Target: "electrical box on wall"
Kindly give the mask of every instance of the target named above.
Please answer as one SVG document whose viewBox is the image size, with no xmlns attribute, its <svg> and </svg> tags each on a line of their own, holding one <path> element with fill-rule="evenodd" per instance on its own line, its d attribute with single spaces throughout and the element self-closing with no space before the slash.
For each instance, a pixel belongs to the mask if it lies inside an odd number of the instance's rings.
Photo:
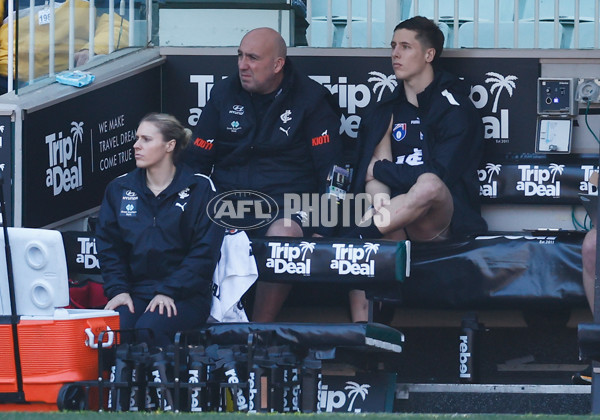
<svg viewBox="0 0 600 420">
<path fill-rule="evenodd" d="M 593 103 L 600 103 L 600 79 L 593 79 L 579 78 L 576 95 L 576 101 L 586 103 L 588 102 Z"/>
<path fill-rule="evenodd" d="M 573 119 L 556 116 L 542 116 L 538 118 L 536 149 L 536 153 L 570 153 L 573 123 Z"/>
<path fill-rule="evenodd" d="M 574 78 L 538 78 L 538 87 L 537 91 L 538 95 L 537 101 L 538 109 L 538 115 L 550 115 L 573 116 L 578 114 L 578 106 L 576 105 L 575 96 L 578 80 Z"/>
</svg>

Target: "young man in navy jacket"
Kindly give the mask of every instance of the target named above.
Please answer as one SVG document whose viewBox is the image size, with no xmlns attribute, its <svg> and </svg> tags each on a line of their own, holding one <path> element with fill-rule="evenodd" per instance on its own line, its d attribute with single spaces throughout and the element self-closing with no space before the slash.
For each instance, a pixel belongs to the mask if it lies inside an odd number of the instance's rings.
<svg viewBox="0 0 600 420">
<path fill-rule="evenodd" d="M 476 171 L 482 157 L 484 133 L 481 118 L 469 98 L 469 87 L 454 75 L 438 68 L 437 63 L 443 49 L 444 35 L 434 22 L 424 17 L 417 16 L 397 24 L 391 42 L 393 70 L 400 84 L 392 96 L 376 104 L 362 120 L 359 135 L 359 159 L 354 182 L 355 192 L 367 192 L 372 198 L 372 207 L 366 212 L 360 225 L 347 235 L 369 238 L 409 239 L 416 242 L 437 241 L 486 230 L 488 226 L 480 214 L 479 185 Z M 367 302 L 362 291 L 352 291 L 351 304 L 354 321 L 366 321 Z"/>
</svg>

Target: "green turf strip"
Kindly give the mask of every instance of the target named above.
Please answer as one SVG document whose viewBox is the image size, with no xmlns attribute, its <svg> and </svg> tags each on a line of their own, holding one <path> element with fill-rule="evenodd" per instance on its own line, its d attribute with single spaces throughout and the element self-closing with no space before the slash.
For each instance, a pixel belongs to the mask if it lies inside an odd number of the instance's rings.
<svg viewBox="0 0 600 420">
<path fill-rule="evenodd" d="M 162 413 L 158 412 L 146 413 L 106 413 L 87 412 L 58 412 L 44 413 L 10 412 L 0 413 L 0 420 L 41 420 L 70 419 L 93 420 L 100 419 L 105 420 L 126 419 L 130 420 L 143 419 L 157 419 L 164 420 L 185 418 L 203 420 L 239 420 L 243 417 L 253 420 L 259 420 L 262 416 L 266 420 L 289 420 L 293 418 L 300 420 L 359 420 L 363 419 L 386 420 L 427 420 L 431 419 L 466 420 L 536 420 L 540 419 L 563 420 L 581 420 L 587 418 L 600 418 L 600 416 L 538 415 L 481 414 L 403 414 L 399 413 L 385 414 L 345 414 L 341 413 L 299 414 L 276 414 L 214 413 Z"/>
</svg>

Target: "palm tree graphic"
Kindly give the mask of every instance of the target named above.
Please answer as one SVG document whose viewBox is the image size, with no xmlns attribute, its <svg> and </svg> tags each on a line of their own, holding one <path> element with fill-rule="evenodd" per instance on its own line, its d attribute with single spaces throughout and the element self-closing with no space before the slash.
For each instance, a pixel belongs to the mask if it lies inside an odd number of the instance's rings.
<svg viewBox="0 0 600 420">
<path fill-rule="evenodd" d="M 501 91 L 505 89 L 509 94 L 512 98 L 513 90 L 517 87 L 514 81 L 518 79 L 518 77 L 513 75 L 509 75 L 505 77 L 498 73 L 494 72 L 489 72 L 485 74 L 490 77 L 485 80 L 485 83 L 493 83 L 489 91 L 493 94 L 496 89 L 499 89 L 497 91 L 492 109 L 492 112 L 495 113 L 497 109 L 498 102 Z"/>
<path fill-rule="evenodd" d="M 84 122 L 80 122 L 78 123 L 74 121 L 70 123 L 72 127 L 71 132 L 73 137 L 74 149 L 74 158 L 78 158 L 77 149 L 77 145 L 82 142 L 83 130 L 83 126 Z"/>
<path fill-rule="evenodd" d="M 555 181 L 555 177 L 557 173 L 561 175 L 562 175 L 564 169 L 564 165 L 560 165 L 553 163 L 549 165 L 549 168 L 552 175 L 552 183 L 556 182 Z"/>
<path fill-rule="evenodd" d="M 343 389 L 349 390 L 348 395 L 351 399 L 347 412 L 351 412 L 356 398 L 359 394 L 364 402 L 368 393 L 368 388 L 370 388 L 370 385 L 366 384 L 361 385 L 355 382 L 351 381 L 346 381 L 347 386 Z"/>
<path fill-rule="evenodd" d="M 371 253 L 373 252 L 376 254 L 378 250 L 379 246 L 379 244 L 375 244 L 370 242 L 366 242 L 363 246 L 366 250 L 367 253 L 365 262 L 368 262 L 370 258 Z"/>
<path fill-rule="evenodd" d="M 500 164 L 487 163 L 486 166 L 486 170 L 489 174 L 488 183 L 491 183 L 491 179 L 493 174 L 499 175 L 502 165 Z"/>
<path fill-rule="evenodd" d="M 308 250 L 310 250 L 311 254 L 314 251 L 315 243 L 311 242 L 302 241 L 299 245 L 302 251 L 303 251 L 302 258 L 303 262 L 305 259 L 305 257 Z"/>
<path fill-rule="evenodd" d="M 376 93 L 379 88 L 378 98 L 377 96 L 377 102 L 380 101 L 384 91 L 387 87 L 392 93 L 397 85 L 397 81 L 394 74 L 387 76 L 380 72 L 374 71 L 367 73 L 372 76 L 366 81 L 371 82 L 376 82 L 372 89 L 374 93 Z"/>
</svg>

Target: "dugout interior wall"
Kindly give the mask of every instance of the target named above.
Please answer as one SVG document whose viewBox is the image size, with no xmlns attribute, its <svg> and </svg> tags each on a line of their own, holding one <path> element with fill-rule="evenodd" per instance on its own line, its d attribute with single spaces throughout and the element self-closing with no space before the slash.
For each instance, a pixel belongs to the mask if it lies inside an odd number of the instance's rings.
<svg viewBox="0 0 600 420">
<path fill-rule="evenodd" d="M 174 114 L 192 128 L 209 97 L 212 84 L 236 71 L 236 48 L 164 48 L 142 50 L 97 67 L 95 83 L 81 89 L 52 84 L 39 91 L 1 98 L 0 111 L 10 125 L 11 142 L 2 142 L 2 163 L 10 169 L 12 222 L 14 226 L 85 230 L 87 217 L 97 213 L 103 190 L 109 180 L 132 169 L 134 161 L 128 158 L 131 134 L 143 114 L 157 109 Z M 571 153 L 563 155 L 535 154 L 536 88 L 537 77 L 598 77 L 600 51 L 506 50 L 445 50 L 444 65 L 471 82 L 473 101 L 481 112 L 486 128 L 486 151 L 479 172 L 483 213 L 492 231 L 511 232 L 545 229 L 574 230 L 573 217 L 582 222 L 586 214 L 576 199 L 579 192 L 594 192 L 589 181 L 591 171 L 598 168 L 598 146 L 589 130 L 600 132 L 600 118 L 597 106 L 591 105 L 586 123 L 585 108 L 581 107 L 574 126 Z M 352 149 L 362 112 L 369 103 L 378 100 L 394 87 L 388 49 L 361 50 L 290 48 L 289 55 L 299 68 L 329 88 L 337 99 L 344 114 L 341 123 L 348 147 Z M 497 377 L 498 365 L 510 365 L 507 361 L 533 355 L 539 369 L 567 361 L 570 369 L 577 364 L 575 326 L 578 321 L 590 316 L 580 298 L 581 311 L 578 316 L 558 314 L 560 330 L 549 330 L 548 316 L 513 319 L 511 313 L 488 312 L 480 318 L 487 327 L 498 325 L 509 330 L 494 329 L 497 336 L 486 344 L 490 349 L 507 347 L 497 345 L 499 337 L 519 337 L 520 346 L 492 359 L 490 370 Z M 419 372 L 415 363 L 412 379 L 447 381 L 455 379 L 453 343 L 463 310 L 459 308 L 449 312 L 398 309 L 393 324 L 407 329 L 406 356 L 419 357 L 417 349 L 428 348 L 444 349 L 429 370 Z M 302 320 L 314 316 L 333 321 L 348 320 L 344 307 L 330 312 L 308 311 L 291 307 L 282 315 Z M 68 138 L 78 145 L 78 156 L 70 152 L 68 161 L 53 162 L 48 144 L 54 144 L 67 155 Z M 505 381 L 514 381 L 515 364 L 504 369 Z M 548 373 L 564 382 L 570 370 Z M 338 303 L 345 306 L 345 297 L 338 292 Z M 526 328 L 536 324 L 536 335 Z M 514 326 L 525 328 L 514 335 Z M 524 298 L 523 308 L 530 307 Z"/>
</svg>

